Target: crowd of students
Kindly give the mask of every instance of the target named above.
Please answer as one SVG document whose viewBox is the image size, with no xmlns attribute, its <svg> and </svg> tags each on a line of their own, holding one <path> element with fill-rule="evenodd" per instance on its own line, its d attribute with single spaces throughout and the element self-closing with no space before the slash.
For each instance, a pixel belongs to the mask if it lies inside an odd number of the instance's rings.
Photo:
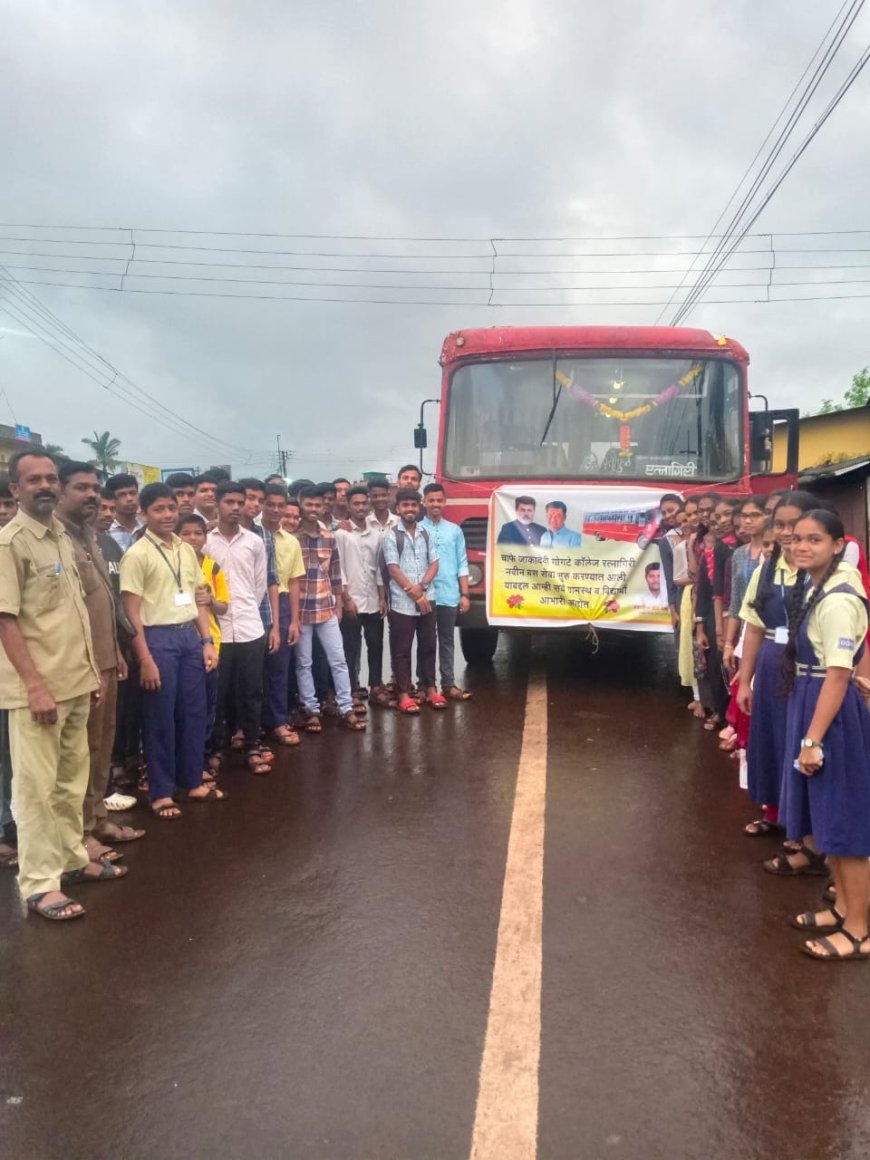
<svg viewBox="0 0 870 1160">
<path fill-rule="evenodd" d="M 819 961 L 843 961 L 869 958 L 868 909 L 870 902 L 870 714 L 864 699 L 870 689 L 870 660 L 866 656 L 868 573 L 863 551 L 830 506 L 815 495 L 802 491 L 775 492 L 738 499 L 710 492 L 685 499 L 673 494 L 661 497 L 662 524 L 658 538 L 670 609 L 678 643 L 680 678 L 694 693 L 688 708 L 740 763 L 741 783 L 762 814 L 744 828 L 746 837 L 785 839 L 781 851 L 762 863 L 765 872 L 781 876 L 815 875 L 827 878 L 820 910 L 794 916 L 792 926 L 813 936 L 799 949 Z"/>
<path fill-rule="evenodd" d="M 303 734 L 319 734 L 326 716 L 354 734 L 366 730 L 369 704 L 413 715 L 471 697 L 454 680 L 454 639 L 458 614 L 468 609 L 468 568 L 462 531 L 444 518 L 445 495 L 441 484 L 429 483 L 420 495 L 421 473 L 413 464 L 401 468 L 394 496 L 386 477 L 353 487 L 347 478 L 319 484 L 299 479 L 289 490 L 282 478 L 230 480 L 224 472 L 178 473 L 139 489 L 135 476 L 115 475 L 102 484 L 93 465 L 56 459 L 35 447 L 13 456 L 0 494 L 0 864 L 17 869 L 20 894 L 29 910 L 55 922 L 82 917 L 85 908 L 66 893 L 68 887 L 125 876 L 118 845 L 142 839 L 145 830 L 113 821 L 109 813 L 132 808 L 144 794 L 156 819 L 178 819 L 187 804 L 224 802 L 218 771 L 235 754 L 255 776 L 271 772 L 277 747 L 297 748 Z M 392 679 L 385 681 L 385 622 L 388 626 Z M 417 640 L 416 682 L 412 673 L 412 647 Z M 361 680 L 364 641 L 368 681 Z"/>
</svg>

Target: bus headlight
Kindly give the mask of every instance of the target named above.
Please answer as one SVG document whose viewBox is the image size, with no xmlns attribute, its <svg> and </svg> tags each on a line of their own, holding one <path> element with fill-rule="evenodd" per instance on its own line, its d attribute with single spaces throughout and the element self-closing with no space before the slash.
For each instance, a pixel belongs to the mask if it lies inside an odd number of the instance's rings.
<svg viewBox="0 0 870 1160">
<path fill-rule="evenodd" d="M 473 588 L 478 586 L 483 582 L 484 576 L 483 568 L 479 565 L 475 563 L 469 563 L 469 586 Z"/>
</svg>

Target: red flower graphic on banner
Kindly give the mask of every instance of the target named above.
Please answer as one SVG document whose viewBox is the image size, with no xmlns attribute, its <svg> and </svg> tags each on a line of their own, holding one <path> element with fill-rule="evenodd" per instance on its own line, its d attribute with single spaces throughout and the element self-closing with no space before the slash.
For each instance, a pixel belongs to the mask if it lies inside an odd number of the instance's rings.
<svg viewBox="0 0 870 1160">
<path fill-rule="evenodd" d="M 618 601 L 614 599 L 608 599 L 605 604 L 605 611 L 613 613 L 618 613 L 620 609 L 620 605 Z"/>
<path fill-rule="evenodd" d="M 508 607 L 514 609 L 520 608 L 524 602 L 524 597 L 520 594 L 512 594 L 506 601 Z"/>
</svg>

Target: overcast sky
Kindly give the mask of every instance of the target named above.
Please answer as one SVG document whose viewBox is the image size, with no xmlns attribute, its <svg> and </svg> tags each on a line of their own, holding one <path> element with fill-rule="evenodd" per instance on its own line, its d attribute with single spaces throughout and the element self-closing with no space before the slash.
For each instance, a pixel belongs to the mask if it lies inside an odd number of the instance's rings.
<svg viewBox="0 0 870 1160">
<path fill-rule="evenodd" d="M 109 0 L 0 0 L 0 87 L 2 91 L 0 221 L 51 226 L 123 226 L 253 233 L 479 238 L 706 234 L 840 7 L 840 0 L 804 5 L 713 0 L 595 3 L 590 0 L 369 0 L 364 4 L 322 0 L 174 0 L 135 5 Z M 395 466 L 413 456 L 411 435 L 422 398 L 439 393 L 439 350 L 445 334 L 461 327 L 516 323 L 652 323 L 659 307 L 600 305 L 529 307 L 360 305 L 103 292 L 31 285 L 30 289 L 84 340 L 165 405 L 236 449 L 222 453 L 197 435 L 168 432 L 103 390 L 0 311 L 0 422 L 14 417 L 75 454 L 83 434 L 108 428 L 121 439 L 124 458 L 166 467 L 231 462 L 237 472 L 273 468 L 276 436 L 295 453 L 290 474 L 321 478 Z M 739 339 L 752 355 L 751 384 L 775 405 L 810 407 L 824 396 L 839 397 L 870 357 L 867 299 L 818 303 L 707 305 L 694 310 L 689 322 Z M 868 68 L 785 183 L 756 228 L 773 232 L 870 229 L 870 158 L 866 146 L 870 91 Z M 485 245 L 266 242 L 240 235 L 228 246 L 401 254 L 489 253 Z M 870 38 L 870 12 L 858 20 L 820 95 L 819 110 Z M 22 233 L 4 228 L 1 261 L 25 265 L 40 247 L 7 240 Z M 34 273 L 33 278 L 106 285 L 112 280 Z M 206 284 L 133 280 L 129 286 L 214 288 Z M 828 244 L 870 248 L 870 233 Z M 854 253 L 828 260 L 870 266 L 870 257 Z M 623 243 L 621 249 L 661 249 L 649 243 Z M 861 284 L 822 290 L 863 293 Z"/>
</svg>

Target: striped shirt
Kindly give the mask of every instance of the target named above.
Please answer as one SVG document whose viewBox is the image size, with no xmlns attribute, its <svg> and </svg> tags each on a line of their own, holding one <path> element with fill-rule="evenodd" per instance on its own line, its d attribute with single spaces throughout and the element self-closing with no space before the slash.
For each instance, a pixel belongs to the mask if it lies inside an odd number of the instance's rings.
<svg viewBox="0 0 870 1160">
<path fill-rule="evenodd" d="M 342 574 L 336 539 L 332 532 L 322 529 L 315 535 L 310 534 L 301 528 L 295 533 L 300 545 L 305 573 L 300 582 L 300 624 L 314 624 L 326 622 L 335 614 L 336 598 L 342 591 Z"/>
</svg>

